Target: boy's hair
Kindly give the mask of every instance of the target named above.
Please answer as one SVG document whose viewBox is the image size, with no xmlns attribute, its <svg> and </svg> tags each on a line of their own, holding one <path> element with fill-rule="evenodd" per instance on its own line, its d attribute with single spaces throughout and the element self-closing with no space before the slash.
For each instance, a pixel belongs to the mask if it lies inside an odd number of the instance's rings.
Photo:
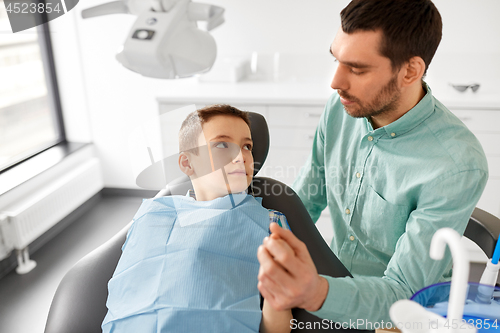
<svg viewBox="0 0 500 333">
<path fill-rule="evenodd" d="M 198 156 L 198 138 L 202 131 L 203 124 L 207 122 L 212 118 L 219 115 L 236 117 L 242 119 L 250 128 L 250 122 L 248 112 L 242 111 L 232 106 L 224 104 L 217 104 L 215 105 L 207 106 L 189 114 L 183 122 L 179 132 L 179 151 L 183 152 L 188 150 Z"/>
<path fill-rule="evenodd" d="M 359 31 L 374 31 L 381 30 L 383 35 L 380 47 L 381 54 L 391 60 L 393 71 L 399 70 L 404 63 L 414 56 L 418 56 L 422 58 L 426 66 L 424 76 L 442 38 L 442 22 L 440 14 L 431 0 L 353 0 L 341 11 L 341 20 L 342 30 L 347 34 Z"/>
</svg>

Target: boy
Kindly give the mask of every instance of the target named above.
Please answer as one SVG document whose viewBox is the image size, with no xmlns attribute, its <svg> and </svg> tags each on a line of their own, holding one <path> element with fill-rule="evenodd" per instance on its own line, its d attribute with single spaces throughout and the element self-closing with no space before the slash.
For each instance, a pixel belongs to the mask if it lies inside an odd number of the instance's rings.
<svg viewBox="0 0 500 333">
<path fill-rule="evenodd" d="M 179 167 L 191 180 L 194 189 L 185 196 L 163 197 L 144 201 L 135 217 L 122 249 L 123 253 L 113 276 L 109 283 L 108 312 L 103 322 L 103 332 L 258 332 L 290 332 L 290 322 L 292 316 L 290 311 L 275 311 L 265 299 L 261 313 L 257 286 L 259 266 L 256 254 L 263 238 L 268 235 L 270 221 L 277 221 L 283 228 L 288 228 L 284 214 L 263 208 L 259 201 L 244 192 L 253 179 L 252 141 L 247 113 L 227 105 L 214 105 L 190 114 L 182 124 L 179 134 Z"/>
</svg>

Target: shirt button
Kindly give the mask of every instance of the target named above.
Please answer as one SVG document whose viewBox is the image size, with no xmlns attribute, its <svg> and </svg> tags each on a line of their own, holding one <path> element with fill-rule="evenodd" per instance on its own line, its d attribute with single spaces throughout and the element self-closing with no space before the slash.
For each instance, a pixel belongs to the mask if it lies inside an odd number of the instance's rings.
<svg viewBox="0 0 500 333">
<path fill-rule="evenodd" d="M 345 212 L 348 216 L 349 215 L 351 211 L 349 210 L 351 209 L 346 209 Z"/>
<path fill-rule="evenodd" d="M 355 237 L 351 235 L 349 238 L 352 242 L 353 241 L 355 240 Z"/>
<path fill-rule="evenodd" d="M 373 137 L 372 136 L 368 136 L 367 140 L 368 138 L 368 141 L 373 141 Z"/>
<path fill-rule="evenodd" d="M 391 133 L 391 136 L 394 137 L 397 135 L 395 133 Z"/>
<path fill-rule="evenodd" d="M 361 177 L 361 175 L 358 171 L 358 173 L 356 173 L 356 177 L 359 178 Z"/>
</svg>

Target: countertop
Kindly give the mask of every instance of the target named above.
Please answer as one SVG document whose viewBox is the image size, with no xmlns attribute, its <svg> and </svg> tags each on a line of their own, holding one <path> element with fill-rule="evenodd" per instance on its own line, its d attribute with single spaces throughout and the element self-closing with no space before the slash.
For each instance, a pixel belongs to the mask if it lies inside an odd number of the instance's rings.
<svg viewBox="0 0 500 333">
<path fill-rule="evenodd" d="M 248 80 L 235 83 L 225 82 L 199 82 L 195 77 L 190 79 L 176 80 L 169 84 L 165 94 L 157 98 L 158 103 L 168 103 L 172 104 L 190 102 L 200 102 L 238 104 L 292 105 L 324 105 L 333 91 L 330 87 L 329 79 L 323 78 L 298 81 L 270 81 Z M 455 90 L 447 82 L 429 79 L 427 81 L 433 92 L 434 96 L 449 108 L 462 109 L 500 110 L 500 80 L 480 81 L 481 86 L 478 91 L 474 93 L 469 89 L 462 93 Z"/>
</svg>

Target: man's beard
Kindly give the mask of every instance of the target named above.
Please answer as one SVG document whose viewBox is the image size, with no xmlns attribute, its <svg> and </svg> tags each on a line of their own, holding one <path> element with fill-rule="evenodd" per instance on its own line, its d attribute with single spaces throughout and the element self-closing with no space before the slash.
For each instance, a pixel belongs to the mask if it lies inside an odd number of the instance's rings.
<svg viewBox="0 0 500 333">
<path fill-rule="evenodd" d="M 391 79 L 380 91 L 371 103 L 366 104 L 361 102 L 360 100 L 346 93 L 339 89 L 337 91 L 340 96 L 345 99 L 356 103 L 353 105 L 344 106 L 345 111 L 351 116 L 357 118 L 378 116 L 386 113 L 390 113 L 398 107 L 401 93 L 397 86 L 397 75 L 394 75 Z"/>
</svg>

